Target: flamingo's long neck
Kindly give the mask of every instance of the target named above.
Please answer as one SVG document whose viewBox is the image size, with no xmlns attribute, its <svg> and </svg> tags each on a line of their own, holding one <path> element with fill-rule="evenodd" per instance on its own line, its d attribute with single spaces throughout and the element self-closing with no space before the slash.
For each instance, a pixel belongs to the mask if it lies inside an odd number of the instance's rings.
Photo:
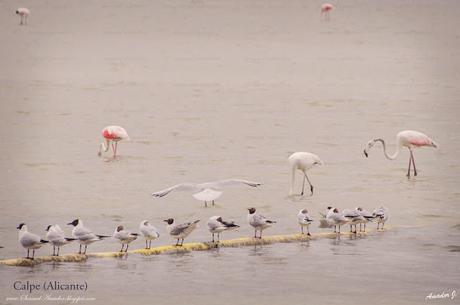
<svg viewBox="0 0 460 305">
<path fill-rule="evenodd" d="M 376 142 L 381 142 L 383 147 L 383 151 L 386 158 L 390 160 L 394 160 L 398 155 L 400 151 L 400 147 L 399 143 L 397 143 L 397 147 L 395 153 L 393 155 L 389 155 L 386 148 L 386 144 L 384 140 L 382 139 L 375 139 Z"/>
</svg>

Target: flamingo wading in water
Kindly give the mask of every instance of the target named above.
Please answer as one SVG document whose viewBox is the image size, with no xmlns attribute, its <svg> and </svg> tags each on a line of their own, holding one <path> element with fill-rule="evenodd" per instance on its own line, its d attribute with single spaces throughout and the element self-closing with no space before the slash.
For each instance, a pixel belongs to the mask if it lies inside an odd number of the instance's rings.
<svg viewBox="0 0 460 305">
<path fill-rule="evenodd" d="M 104 141 L 100 144 L 100 148 L 97 156 L 101 156 L 102 152 L 102 151 L 107 152 L 109 149 L 111 144 L 113 151 L 113 158 L 115 158 L 116 157 L 117 145 L 119 141 L 124 140 L 128 140 L 130 139 L 125 129 L 119 126 L 106 126 L 102 131 L 102 135 L 104 139 Z"/>
<path fill-rule="evenodd" d="M 300 171 L 304 174 L 303 181 L 302 190 L 300 195 L 304 195 L 305 181 L 308 181 L 310 186 L 311 194 L 312 196 L 314 188 L 309 179 L 306 172 L 310 169 L 316 165 L 322 165 L 323 163 L 321 159 L 316 155 L 312 153 L 306 152 L 294 152 L 288 159 L 288 161 L 291 166 L 292 173 L 290 190 L 288 195 L 291 196 L 294 194 L 293 190 L 295 181 L 295 176 L 296 170 Z"/>
<path fill-rule="evenodd" d="M 332 4 L 328 3 L 323 3 L 321 7 L 321 16 L 324 16 L 324 18 L 326 21 L 330 20 L 330 10 L 331 12 L 334 8 L 334 6 Z"/>
<path fill-rule="evenodd" d="M 437 144 L 430 138 L 426 135 L 417 131 L 407 130 L 399 132 L 396 136 L 396 141 L 397 147 L 395 152 L 392 156 L 387 153 L 385 141 L 383 139 L 377 138 L 369 141 L 364 151 L 364 155 L 368 158 L 369 151 L 375 144 L 377 142 L 381 142 L 383 147 L 383 151 L 386 158 L 390 160 L 394 160 L 398 155 L 402 147 L 406 147 L 409 149 L 410 155 L 407 177 L 410 177 L 411 164 L 413 165 L 414 171 L 414 176 L 417 176 L 417 172 L 414 158 L 412 149 L 425 146 L 431 147 L 438 148 L 438 144 Z"/>
<path fill-rule="evenodd" d="M 16 10 L 16 14 L 20 16 L 20 25 L 27 25 L 27 19 L 30 14 L 30 10 L 26 8 L 19 8 Z"/>
</svg>

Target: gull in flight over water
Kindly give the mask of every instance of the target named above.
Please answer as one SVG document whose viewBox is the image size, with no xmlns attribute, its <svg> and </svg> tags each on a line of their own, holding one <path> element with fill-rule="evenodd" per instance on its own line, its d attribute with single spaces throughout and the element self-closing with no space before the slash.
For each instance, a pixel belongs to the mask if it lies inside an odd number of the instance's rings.
<svg viewBox="0 0 460 305">
<path fill-rule="evenodd" d="M 152 193 L 152 196 L 157 197 L 163 197 L 174 191 L 189 191 L 193 193 L 193 197 L 197 200 L 205 202 L 205 207 L 207 207 L 207 203 L 211 201 L 214 206 L 214 201 L 218 199 L 223 193 L 223 189 L 226 187 L 246 185 L 252 187 L 257 187 L 262 184 L 258 182 L 253 182 L 245 180 L 239 179 L 225 179 L 227 180 L 222 180 L 197 184 L 198 183 L 184 183 L 178 184 L 160 191 Z"/>
</svg>

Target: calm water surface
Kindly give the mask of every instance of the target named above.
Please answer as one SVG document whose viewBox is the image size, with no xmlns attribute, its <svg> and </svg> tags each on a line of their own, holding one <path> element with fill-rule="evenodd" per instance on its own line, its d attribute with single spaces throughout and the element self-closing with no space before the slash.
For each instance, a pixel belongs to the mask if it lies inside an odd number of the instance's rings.
<svg viewBox="0 0 460 305">
<path fill-rule="evenodd" d="M 253 234 L 246 222 L 246 207 L 253 206 L 278 223 L 265 234 L 286 234 L 297 232 L 296 213 L 306 207 L 316 219 L 329 204 L 344 209 L 360 205 L 370 210 L 383 204 L 391 210 L 388 232 L 374 232 L 363 238 L 320 239 L 308 242 L 145 257 L 129 255 L 127 259 L 90 259 L 84 263 L 44 264 L 31 268 L 0 267 L 1 301 L 21 294 L 12 288 L 14 280 L 76 282 L 87 281 L 89 288 L 84 296 L 97 299 L 89 304 L 153 302 L 157 304 L 236 304 L 322 304 L 422 304 L 429 293 L 459 291 L 460 200 L 459 181 L 459 98 L 460 3 L 453 1 L 339 1 L 329 23 L 319 20 L 319 1 L 97 1 L 85 3 L 52 1 L 22 3 L 33 11 L 27 27 L 19 27 L 15 1 L 0 1 L 0 100 L 2 107 L 0 114 L 0 207 L 0 259 L 25 255 L 17 243 L 16 224 L 26 221 L 30 230 L 44 236 L 46 225 L 56 223 L 62 226 L 79 216 L 92 231 L 110 235 L 119 223 L 134 231 L 142 219 L 148 219 L 160 229 L 161 239 L 153 243 L 159 245 L 171 243 L 161 220 L 171 216 L 182 222 L 201 218 L 202 224 L 187 241 L 202 241 L 210 239 L 204 223 L 211 215 L 221 215 L 242 225 L 239 231 L 222 235 L 229 238 Z M 362 153 L 365 143 L 373 137 L 384 137 L 393 152 L 395 133 L 408 128 L 425 132 L 441 145 L 439 150 L 421 149 L 414 154 L 420 176 L 408 180 L 405 176 L 409 156 L 405 150 L 393 163 L 385 159 L 377 146 L 366 160 Z M 175 183 L 215 180 L 233 177 L 263 181 L 261 189 L 228 189 L 215 207 L 205 209 L 185 192 L 154 200 L 150 193 Z M 311 171 L 310 177 L 316 188 L 314 197 L 287 198 L 290 173 L 285 159 L 294 151 L 309 151 L 318 154 L 326 164 Z M 119 145 L 120 160 L 108 163 L 96 156 L 101 128 L 112 123 L 125 127 L 133 140 Z M 113 251 L 120 247 L 112 240 L 91 245 L 90 251 Z M 61 253 L 75 252 L 77 244 L 64 247 Z M 49 247 L 38 250 L 38 255 L 50 252 Z M 135 241 L 133 247 L 143 247 L 143 241 Z M 455 303 L 458 299 L 431 302 Z"/>
</svg>

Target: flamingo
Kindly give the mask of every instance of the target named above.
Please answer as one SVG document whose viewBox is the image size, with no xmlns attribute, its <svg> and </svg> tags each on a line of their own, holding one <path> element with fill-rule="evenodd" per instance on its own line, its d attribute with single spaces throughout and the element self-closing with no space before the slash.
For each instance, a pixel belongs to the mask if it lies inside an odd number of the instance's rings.
<svg viewBox="0 0 460 305">
<path fill-rule="evenodd" d="M 304 176 L 303 181 L 302 190 L 300 195 L 304 195 L 305 181 L 306 179 L 310 186 L 311 194 L 312 196 L 314 188 L 309 179 L 306 172 L 310 169 L 316 165 L 322 165 L 323 163 L 321 159 L 316 155 L 312 153 L 306 152 L 294 152 L 288 159 L 289 164 L 291 165 L 292 175 L 291 184 L 289 193 L 289 197 L 293 195 L 293 189 L 295 181 L 295 171 L 298 170 L 302 172 Z"/>
<path fill-rule="evenodd" d="M 126 139 L 126 140 L 130 140 L 130 139 L 125 129 L 119 126 L 106 126 L 102 131 L 102 135 L 104 139 L 104 141 L 100 144 L 100 148 L 97 156 L 101 156 L 102 150 L 105 152 L 109 151 L 110 146 L 108 145 L 112 144 L 112 148 L 114 153 L 112 158 L 116 158 L 117 145 L 119 141 Z"/>
<path fill-rule="evenodd" d="M 438 144 L 434 142 L 431 138 L 424 134 L 420 132 L 411 130 L 400 131 L 396 136 L 396 140 L 397 148 L 394 154 L 390 155 L 387 153 L 385 141 L 383 139 L 377 138 L 369 141 L 364 151 L 364 155 L 368 158 L 368 153 L 370 149 L 374 146 L 376 142 L 381 142 L 383 147 L 383 151 L 386 158 L 390 160 L 394 160 L 398 155 L 402 147 L 406 147 L 409 149 L 410 155 L 407 177 L 410 177 L 410 173 L 411 165 L 412 163 L 414 170 L 414 176 L 417 176 L 417 172 L 414 158 L 413 153 L 413 149 L 424 146 L 438 148 Z"/>
<path fill-rule="evenodd" d="M 30 10 L 26 8 L 18 8 L 16 11 L 16 15 L 17 13 L 20 17 L 20 25 L 27 25 L 27 19 L 30 14 Z"/>
<path fill-rule="evenodd" d="M 334 6 L 332 4 L 328 3 L 323 3 L 321 7 L 321 16 L 325 15 L 324 16 L 325 21 L 326 20 L 330 20 L 330 10 L 331 12 L 334 8 Z"/>
</svg>

